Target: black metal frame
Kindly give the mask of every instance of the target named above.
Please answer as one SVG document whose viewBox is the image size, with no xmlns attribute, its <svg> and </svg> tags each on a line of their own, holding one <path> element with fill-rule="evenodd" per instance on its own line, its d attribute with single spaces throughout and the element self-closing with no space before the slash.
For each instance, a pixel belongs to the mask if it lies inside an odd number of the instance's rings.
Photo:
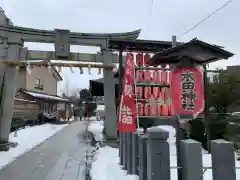
<svg viewBox="0 0 240 180">
<path fill-rule="evenodd" d="M 161 41 L 143 40 L 124 40 L 110 39 L 108 48 L 112 50 L 119 51 L 119 52 L 127 50 L 129 51 L 140 52 L 159 52 L 163 50 L 163 49 L 167 49 L 173 46 L 171 41 Z M 181 43 L 177 43 L 177 45 L 185 44 L 182 41 Z"/>
</svg>

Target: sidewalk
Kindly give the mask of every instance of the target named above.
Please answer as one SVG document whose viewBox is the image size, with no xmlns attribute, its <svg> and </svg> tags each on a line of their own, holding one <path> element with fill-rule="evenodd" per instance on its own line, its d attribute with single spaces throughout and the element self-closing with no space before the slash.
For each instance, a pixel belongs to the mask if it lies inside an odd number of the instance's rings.
<svg viewBox="0 0 240 180">
<path fill-rule="evenodd" d="M 78 122 L 73 122 L 62 130 L 39 146 L 20 157 L 8 166 L 0 170 L 0 179 L 3 180 L 71 180 L 84 180 L 84 156 L 85 146 L 78 135 L 80 133 L 85 130 L 85 124 L 82 122 L 76 121 Z M 29 141 L 31 141 L 31 137 L 29 137 Z"/>
</svg>

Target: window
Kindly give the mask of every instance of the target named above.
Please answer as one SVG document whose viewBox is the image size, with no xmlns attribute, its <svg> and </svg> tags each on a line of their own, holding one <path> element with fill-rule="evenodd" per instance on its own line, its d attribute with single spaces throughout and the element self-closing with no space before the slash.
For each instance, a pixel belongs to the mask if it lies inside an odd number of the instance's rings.
<svg viewBox="0 0 240 180">
<path fill-rule="evenodd" d="M 38 78 L 36 78 L 36 82 L 35 83 L 36 85 L 40 85 L 40 79 Z"/>
<path fill-rule="evenodd" d="M 48 111 L 50 113 L 54 112 L 53 111 L 53 104 L 49 104 Z"/>
<path fill-rule="evenodd" d="M 46 103 L 44 103 L 44 112 L 48 112 L 48 104 Z"/>
<path fill-rule="evenodd" d="M 44 111 L 44 103 L 41 103 L 40 106 L 40 111 Z"/>
<path fill-rule="evenodd" d="M 57 104 L 53 104 L 53 112 L 56 112 L 57 110 Z"/>
<path fill-rule="evenodd" d="M 44 88 L 42 84 L 41 85 L 42 81 L 41 83 L 40 78 L 36 78 L 35 83 L 35 89 L 43 90 Z"/>
</svg>

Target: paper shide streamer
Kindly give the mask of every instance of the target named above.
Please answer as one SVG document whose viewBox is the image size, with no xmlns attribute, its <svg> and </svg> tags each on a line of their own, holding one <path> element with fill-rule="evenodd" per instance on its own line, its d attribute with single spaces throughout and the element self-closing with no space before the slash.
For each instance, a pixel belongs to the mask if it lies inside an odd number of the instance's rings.
<svg viewBox="0 0 240 180">
<path fill-rule="evenodd" d="M 33 66 L 29 63 L 28 62 L 26 69 L 27 73 L 30 75 L 32 71 Z"/>
<path fill-rule="evenodd" d="M 88 67 L 88 71 L 89 75 L 93 75 L 91 73 L 91 65 L 89 63 Z"/>
<path fill-rule="evenodd" d="M 84 73 L 82 67 L 79 67 L 80 74 L 83 74 Z"/>
<path fill-rule="evenodd" d="M 69 68 L 72 74 L 74 74 L 74 71 L 72 66 L 69 67 Z"/>
</svg>

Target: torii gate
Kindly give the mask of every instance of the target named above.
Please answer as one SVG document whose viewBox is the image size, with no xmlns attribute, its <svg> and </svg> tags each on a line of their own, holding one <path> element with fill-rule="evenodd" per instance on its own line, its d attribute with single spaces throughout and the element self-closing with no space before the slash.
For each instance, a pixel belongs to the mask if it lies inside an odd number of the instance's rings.
<svg viewBox="0 0 240 180">
<path fill-rule="evenodd" d="M 104 96 L 106 109 L 107 113 L 105 118 L 106 128 L 108 138 L 113 139 L 117 138 L 116 127 L 117 127 L 115 99 L 114 88 L 114 80 L 112 68 L 114 63 L 118 62 L 118 55 L 112 53 L 112 52 L 109 48 L 109 39 L 136 39 L 141 31 L 139 30 L 123 33 L 111 33 L 107 34 L 93 33 L 77 33 L 64 29 L 56 29 L 53 31 L 36 29 L 14 26 L 6 15 L 2 9 L 0 9 L 0 59 L 2 60 L 16 62 L 20 60 L 52 60 L 50 59 L 59 60 L 66 60 L 92 62 L 102 62 L 104 78 Z M 15 67 L 2 64 L 0 66 L 1 104 L 0 119 L 0 144 L 3 143 L 8 142 L 11 123 L 13 113 L 12 112 L 16 88 L 16 84 L 18 73 Z M 55 46 L 55 51 L 33 51 L 23 47 L 24 42 L 30 42 L 53 43 Z M 80 45 L 97 46 L 101 48 L 101 53 L 95 54 L 74 53 L 70 52 L 70 45 Z"/>
</svg>

